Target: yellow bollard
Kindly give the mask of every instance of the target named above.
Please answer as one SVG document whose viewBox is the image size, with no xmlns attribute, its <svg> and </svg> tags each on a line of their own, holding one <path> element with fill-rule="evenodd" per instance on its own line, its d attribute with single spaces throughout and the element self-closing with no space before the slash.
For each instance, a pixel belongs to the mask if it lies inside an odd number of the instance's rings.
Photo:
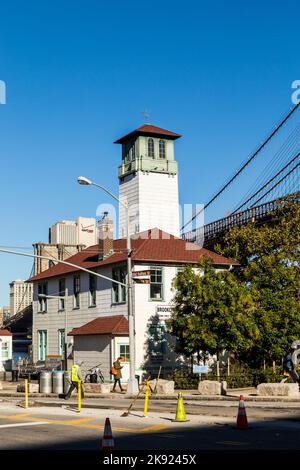
<svg viewBox="0 0 300 470">
<path fill-rule="evenodd" d="M 146 417 L 147 417 L 148 405 L 149 395 L 150 387 L 150 383 L 148 380 L 146 383 L 146 389 L 145 398 L 144 409 L 143 416 Z"/>
<path fill-rule="evenodd" d="M 78 383 L 78 412 L 82 411 L 81 410 L 81 380 L 79 380 Z"/>
<path fill-rule="evenodd" d="M 25 379 L 24 383 L 25 391 L 25 403 L 24 407 L 27 408 L 28 408 L 28 379 Z"/>
</svg>

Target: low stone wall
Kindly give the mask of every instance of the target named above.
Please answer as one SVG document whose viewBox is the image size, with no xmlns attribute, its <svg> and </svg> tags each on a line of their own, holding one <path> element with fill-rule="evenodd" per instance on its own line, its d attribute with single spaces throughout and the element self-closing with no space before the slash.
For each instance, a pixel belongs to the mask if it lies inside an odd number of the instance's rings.
<svg viewBox="0 0 300 470">
<path fill-rule="evenodd" d="M 262 383 L 257 386 L 257 395 L 260 396 L 286 396 L 299 397 L 299 385 L 296 383 L 291 384 L 283 383 Z"/>
<path fill-rule="evenodd" d="M 84 389 L 85 393 L 94 393 L 109 394 L 111 390 L 111 384 L 109 383 L 104 384 L 94 383 L 84 383 Z"/>
<path fill-rule="evenodd" d="M 31 393 L 39 393 L 39 384 L 28 383 L 28 392 Z M 25 386 L 24 381 L 23 383 L 19 383 L 17 386 L 17 392 L 25 392 Z"/>
<path fill-rule="evenodd" d="M 200 380 L 198 387 L 198 391 L 200 395 L 209 395 L 207 396 L 214 395 L 226 395 L 227 387 L 227 383 L 226 381 L 220 382 L 216 381 L 205 380 L 201 381 Z"/>
</svg>

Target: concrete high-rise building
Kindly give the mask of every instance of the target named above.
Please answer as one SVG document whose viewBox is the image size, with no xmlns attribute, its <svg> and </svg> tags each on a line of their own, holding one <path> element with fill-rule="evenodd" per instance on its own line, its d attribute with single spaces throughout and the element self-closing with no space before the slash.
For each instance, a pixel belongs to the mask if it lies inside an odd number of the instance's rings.
<svg viewBox="0 0 300 470">
<path fill-rule="evenodd" d="M 121 200 L 128 203 L 129 209 L 130 235 L 156 227 L 172 235 L 180 236 L 179 225 L 178 173 L 177 163 L 174 158 L 174 141 L 182 136 L 176 133 L 148 124 L 146 124 L 114 142 L 122 145 L 122 163 L 119 167 L 119 196 Z M 119 207 L 119 238 L 126 237 L 126 222 L 124 206 Z"/>
<path fill-rule="evenodd" d="M 97 231 L 96 218 L 77 217 L 76 221 L 70 221 L 66 220 L 60 221 L 51 226 L 49 230 L 49 243 L 54 245 L 58 244 L 69 245 L 85 245 L 86 247 L 91 246 L 97 244 L 98 238 Z"/>
<path fill-rule="evenodd" d="M 86 245 L 76 245 L 54 244 L 38 242 L 33 244 L 34 252 L 35 255 L 41 256 L 41 258 L 34 258 L 34 276 L 48 269 L 56 263 L 43 257 L 52 258 L 56 260 L 64 260 L 72 256 L 86 248 Z"/>
<path fill-rule="evenodd" d="M 2 306 L 4 307 L 0 307 L 0 328 L 4 321 L 5 321 L 9 319 L 10 315 L 10 307 L 8 306 Z"/>
<path fill-rule="evenodd" d="M 10 315 L 12 316 L 31 304 L 33 300 L 33 284 L 29 283 L 26 283 L 20 279 L 16 279 L 10 283 Z"/>
</svg>

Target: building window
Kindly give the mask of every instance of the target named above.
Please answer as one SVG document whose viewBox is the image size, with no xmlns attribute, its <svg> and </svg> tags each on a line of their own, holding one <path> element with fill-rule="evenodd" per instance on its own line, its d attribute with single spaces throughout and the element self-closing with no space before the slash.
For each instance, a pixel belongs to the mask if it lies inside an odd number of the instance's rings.
<svg viewBox="0 0 300 470">
<path fill-rule="evenodd" d="M 165 141 L 161 139 L 159 141 L 159 158 L 164 159 L 166 158 L 166 150 Z"/>
<path fill-rule="evenodd" d="M 119 284 L 113 283 L 112 288 L 112 302 L 115 303 L 122 303 L 126 302 L 126 286 L 121 285 Z M 127 271 L 125 267 L 117 267 L 119 268 L 114 268 L 112 271 L 112 278 L 117 281 L 124 283 L 126 283 L 126 277 Z"/>
<path fill-rule="evenodd" d="M 41 361 L 45 361 L 45 360 L 47 353 L 47 331 L 45 330 L 39 330 L 38 333 L 38 360 Z"/>
<path fill-rule="evenodd" d="M 59 331 L 58 329 L 58 354 L 62 356 L 64 356 L 65 352 L 65 331 L 64 329 L 60 329 Z"/>
<path fill-rule="evenodd" d="M 9 360 L 9 343 L 3 341 L 2 344 L 2 360 L 4 361 Z"/>
<path fill-rule="evenodd" d="M 135 158 L 135 142 L 129 142 L 125 144 L 124 149 L 124 158 L 125 162 L 133 161 Z"/>
<path fill-rule="evenodd" d="M 153 138 L 149 138 L 148 141 L 148 157 L 150 158 L 154 158 L 154 142 Z"/>
<path fill-rule="evenodd" d="M 150 273 L 150 299 L 153 300 L 162 300 L 163 298 L 163 283 L 162 268 L 151 268 Z"/>
<path fill-rule="evenodd" d="M 167 351 L 167 339 L 166 328 L 164 324 L 158 321 L 150 324 L 149 325 L 148 343 L 148 347 L 152 364 L 158 364 L 163 361 L 163 357 Z"/>
<path fill-rule="evenodd" d="M 73 279 L 73 308 L 80 308 L 80 276 L 75 276 Z"/>
<path fill-rule="evenodd" d="M 96 305 L 96 277 L 93 275 L 89 275 L 89 306 L 91 307 L 95 307 Z"/>
<path fill-rule="evenodd" d="M 45 282 L 43 283 L 39 283 L 38 286 L 38 311 L 41 312 L 46 312 L 47 310 L 47 298 L 45 297 L 40 297 L 46 295 L 48 295 L 47 283 Z"/>
<path fill-rule="evenodd" d="M 60 279 L 59 282 L 59 296 L 63 297 L 64 298 L 59 298 L 58 304 L 58 309 L 61 311 L 65 309 L 65 300 L 66 288 L 65 283 L 66 285 L 65 279 Z"/>
<path fill-rule="evenodd" d="M 124 362 L 128 362 L 130 361 L 130 357 L 129 346 L 128 344 L 120 344 L 119 347 L 119 356 L 123 356 L 124 358 Z"/>
</svg>

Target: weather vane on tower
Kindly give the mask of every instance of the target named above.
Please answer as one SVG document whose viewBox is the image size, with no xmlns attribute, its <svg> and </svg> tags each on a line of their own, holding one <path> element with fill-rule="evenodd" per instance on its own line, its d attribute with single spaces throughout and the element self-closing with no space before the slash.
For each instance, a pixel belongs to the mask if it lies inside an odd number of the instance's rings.
<svg viewBox="0 0 300 470">
<path fill-rule="evenodd" d="M 144 116 L 145 124 L 149 124 L 150 111 L 146 108 L 145 109 L 145 110 L 140 113 Z"/>
</svg>

